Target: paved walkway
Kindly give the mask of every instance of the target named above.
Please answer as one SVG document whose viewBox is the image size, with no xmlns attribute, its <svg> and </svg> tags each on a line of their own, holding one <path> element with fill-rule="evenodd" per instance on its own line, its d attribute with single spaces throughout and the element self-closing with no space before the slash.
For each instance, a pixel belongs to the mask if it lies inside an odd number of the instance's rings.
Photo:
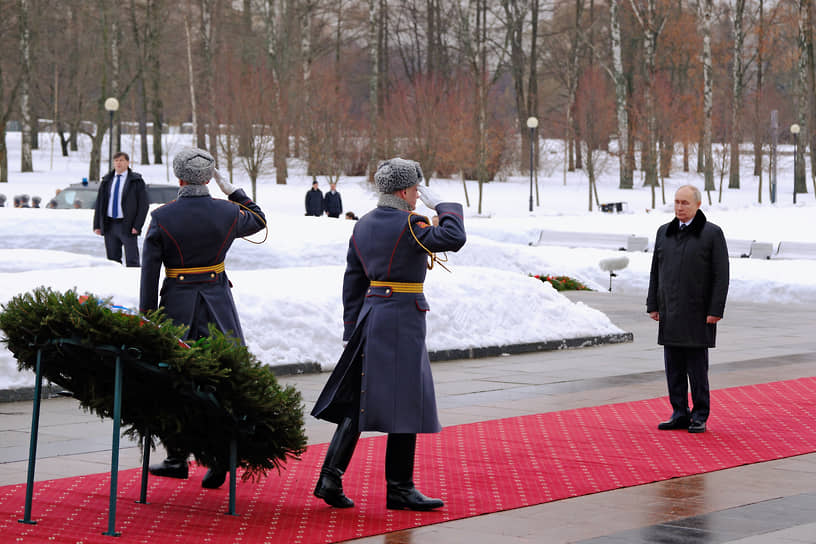
<svg viewBox="0 0 816 544">
<path fill-rule="evenodd" d="M 806 455 L 612 491 L 357 540 L 361 543 L 449 543 L 593 542 L 609 544 L 640 542 L 738 542 L 742 544 L 816 542 L 816 454 Z M 448 425 L 665 396 L 665 384 L 662 368 L 662 348 L 656 345 L 656 324 L 645 315 L 644 296 L 578 292 L 567 296 L 604 311 L 620 328 L 634 333 L 634 342 L 583 349 L 435 363 L 433 367 L 442 424 Z M 816 339 L 813 309 L 803 306 L 731 303 L 719 328 L 719 347 L 711 352 L 711 387 L 715 389 L 816 375 Z M 43 402 L 36 479 L 109 471 L 111 423 L 79 410 L 74 400 L 58 398 Z M 31 404 L 27 402 L 0 404 L 0 485 L 25 482 Z M 281 377 L 281 382 L 296 385 L 303 393 L 308 413 L 328 375 L 324 374 Z M 307 433 L 311 444 L 329 441 L 334 426 L 307 417 Z M 134 443 L 124 442 L 119 464 L 123 468 L 140 467 L 139 452 Z"/>
</svg>

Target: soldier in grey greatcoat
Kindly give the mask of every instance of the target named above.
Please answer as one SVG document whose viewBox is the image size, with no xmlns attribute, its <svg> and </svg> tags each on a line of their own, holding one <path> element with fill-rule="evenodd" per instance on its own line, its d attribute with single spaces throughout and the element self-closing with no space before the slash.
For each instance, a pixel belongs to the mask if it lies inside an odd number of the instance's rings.
<svg viewBox="0 0 816 544">
<path fill-rule="evenodd" d="M 253 234 L 265 227 L 265 217 L 259 206 L 240 189 L 231 184 L 214 168 L 215 160 L 206 150 L 188 148 L 182 150 L 174 157 L 173 166 L 180 185 L 178 198 L 154 210 L 143 245 L 140 296 L 140 311 L 155 310 L 160 304 L 174 323 L 189 326 L 185 339 L 196 340 L 209 335 L 208 325 L 213 322 L 219 330 L 243 342 L 243 334 L 224 265 L 226 255 L 235 239 Z M 149 467 L 153 475 L 181 478 L 188 476 L 187 458 L 189 454 L 172 444 L 164 443 L 169 456 L 162 463 Z M 225 465 L 210 468 L 202 483 L 203 487 L 212 488 L 219 487 L 226 477 Z M 212 176 L 229 200 L 215 199 L 210 196 L 207 186 Z M 161 299 L 159 303 L 159 278 L 162 265 L 165 269 L 165 278 L 161 288 Z"/>
<path fill-rule="evenodd" d="M 422 179 L 422 172 L 417 162 L 395 158 L 379 164 L 374 178 L 381 194 L 377 207 L 357 221 L 350 240 L 343 286 L 344 322 L 343 339 L 347 344 L 335 369 L 317 401 L 312 415 L 336 423 L 338 427 L 330 443 L 314 494 L 332 506 L 346 508 L 355 505 L 343 492 L 341 478 L 349 463 L 361 431 L 376 431 L 388 433 L 385 467 L 387 486 L 387 508 L 395 509 L 429 510 L 443 506 L 443 501 L 426 497 L 414 487 L 413 469 L 417 433 L 440 433 L 432 375 L 425 342 L 428 303 L 422 291 L 430 253 L 459 250 L 466 241 L 462 205 L 454 203 L 443 203 L 427 188 L 417 186 Z M 432 226 L 429 218 L 413 213 L 418 198 L 439 214 L 439 226 Z"/>
<path fill-rule="evenodd" d="M 675 218 L 658 229 L 655 242 L 647 301 L 647 311 L 652 319 L 658 321 L 658 343 L 664 346 L 664 362 L 670 402 L 673 409 L 672 418 L 657 425 L 660 430 L 682 429 L 694 433 L 705 432 L 710 409 L 708 371 L 708 348 L 715 347 L 716 323 L 723 318 L 729 282 L 729 263 L 726 242 L 721 228 L 709 221 L 700 209 L 701 197 L 699 190 L 695 186 L 687 185 L 679 188 L 675 196 Z M 688 408 L 688 389 L 691 385 L 692 409 Z"/>
</svg>

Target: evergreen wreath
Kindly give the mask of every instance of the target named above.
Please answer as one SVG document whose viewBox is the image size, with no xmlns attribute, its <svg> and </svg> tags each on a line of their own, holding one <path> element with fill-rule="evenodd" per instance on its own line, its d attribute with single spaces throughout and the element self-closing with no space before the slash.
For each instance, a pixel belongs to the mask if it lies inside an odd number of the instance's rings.
<svg viewBox="0 0 816 544">
<path fill-rule="evenodd" d="M 18 361 L 18 369 L 35 370 L 39 350 L 43 377 L 70 391 L 83 408 L 103 417 L 112 417 L 114 401 L 114 369 L 117 355 L 121 357 L 122 379 L 121 421 L 126 435 L 142 440 L 149 432 L 152 446 L 155 437 L 193 455 L 198 462 L 207 466 L 229 467 L 229 442 L 234 437 L 238 442 L 238 466 L 244 469 L 243 479 L 259 477 L 272 468 L 279 470 L 290 458 L 299 458 L 306 446 L 301 393 L 291 386 L 281 387 L 270 369 L 259 362 L 243 345 L 210 326 L 210 336 L 188 345 L 180 340 L 187 328 L 176 325 L 159 310 L 140 315 L 115 311 L 108 301 L 90 295 L 79 297 L 75 291 L 60 293 L 40 286 L 32 292 L 17 295 L 0 310 L 0 328 L 6 335 L 2 340 Z"/>
</svg>

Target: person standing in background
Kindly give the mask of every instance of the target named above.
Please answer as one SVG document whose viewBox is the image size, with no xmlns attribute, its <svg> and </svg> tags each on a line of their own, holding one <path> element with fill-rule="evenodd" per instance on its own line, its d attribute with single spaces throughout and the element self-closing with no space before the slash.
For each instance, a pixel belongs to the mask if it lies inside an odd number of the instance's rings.
<svg viewBox="0 0 816 544">
<path fill-rule="evenodd" d="M 307 191 L 305 199 L 305 207 L 306 211 L 305 215 L 319 217 L 323 215 L 323 195 L 319 188 L 318 182 L 314 180 L 311 189 Z"/>
<path fill-rule="evenodd" d="M 330 185 L 330 191 L 327 192 L 324 198 L 324 208 L 328 216 L 332 218 L 338 218 L 343 211 L 342 201 L 340 193 L 336 191 L 336 183 L 332 182 Z"/>
<path fill-rule="evenodd" d="M 146 219 L 149 203 L 146 187 L 142 175 L 129 169 L 129 155 L 120 151 L 113 155 L 114 169 L 102 178 L 94 207 L 93 230 L 97 235 L 104 236 L 107 259 L 122 263 L 122 248 L 124 247 L 126 267 L 139 267 L 138 237 Z"/>
</svg>

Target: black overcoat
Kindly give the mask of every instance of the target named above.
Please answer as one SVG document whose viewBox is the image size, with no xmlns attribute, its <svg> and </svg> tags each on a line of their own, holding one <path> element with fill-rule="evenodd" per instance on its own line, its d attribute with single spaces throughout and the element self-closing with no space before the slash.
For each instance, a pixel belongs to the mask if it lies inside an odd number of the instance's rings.
<svg viewBox="0 0 816 544">
<path fill-rule="evenodd" d="M 129 233 L 134 229 L 140 234 L 148 213 L 149 203 L 145 182 L 140 174 L 129 169 L 125 178 L 121 204 L 123 213 L 123 225 L 125 232 Z M 100 183 L 94 208 L 93 229 L 99 229 L 103 235 L 105 231 L 105 221 L 110 194 L 116 170 L 112 170 L 103 177 Z"/>
<path fill-rule="evenodd" d="M 678 218 L 659 227 L 656 235 L 647 300 L 647 313 L 659 311 L 658 343 L 667 346 L 690 347 L 714 347 L 716 338 L 716 324 L 706 324 L 706 316 L 723 317 L 729 283 L 729 263 L 727 246 L 722 230 L 715 224 L 708 222 L 702 211 L 698 210 L 693 220 L 685 230 L 680 231 Z"/>
<path fill-rule="evenodd" d="M 306 194 L 305 203 L 306 215 L 311 216 L 323 216 L 323 193 L 318 189 L 309 189 Z"/>
<path fill-rule="evenodd" d="M 378 207 L 364 216 L 356 223 L 349 245 L 343 289 L 344 317 L 344 338 L 348 343 L 311 413 L 316 417 L 335 422 L 356 413 L 361 431 L 377 431 L 391 433 L 431 433 L 440 431 L 432 375 L 425 342 L 428 304 L 423 293 L 400 293 L 383 286 L 371 287 L 370 280 L 410 283 L 423 283 L 426 275 L 428 256 L 416 240 L 432 252 L 457 251 L 466 241 L 462 205 L 443 202 L 436 207 L 440 220 L 438 227 L 431 226 L 427 218 L 391 207 Z"/>
<path fill-rule="evenodd" d="M 330 217 L 339 217 L 343 210 L 341 194 L 336 191 L 328 191 L 324 198 L 324 208 Z"/>
<path fill-rule="evenodd" d="M 209 335 L 207 327 L 212 321 L 223 333 L 230 333 L 243 342 L 243 334 L 231 292 L 231 284 L 225 272 L 215 273 L 185 274 L 176 278 L 165 278 L 160 294 L 158 290 L 159 276 L 162 264 L 167 268 L 192 268 L 209 267 L 223 262 L 234 239 L 258 232 L 265 226 L 265 217 L 259 206 L 246 196 L 243 190 L 239 189 L 229 195 L 229 201 L 206 196 L 183 196 L 156 209 L 151 215 L 152 219 L 144 239 L 141 270 L 140 311 L 156 309 L 159 293 L 161 297 L 160 304 L 176 324 L 188 325 L 190 329 L 185 337 L 195 339 Z"/>
</svg>

